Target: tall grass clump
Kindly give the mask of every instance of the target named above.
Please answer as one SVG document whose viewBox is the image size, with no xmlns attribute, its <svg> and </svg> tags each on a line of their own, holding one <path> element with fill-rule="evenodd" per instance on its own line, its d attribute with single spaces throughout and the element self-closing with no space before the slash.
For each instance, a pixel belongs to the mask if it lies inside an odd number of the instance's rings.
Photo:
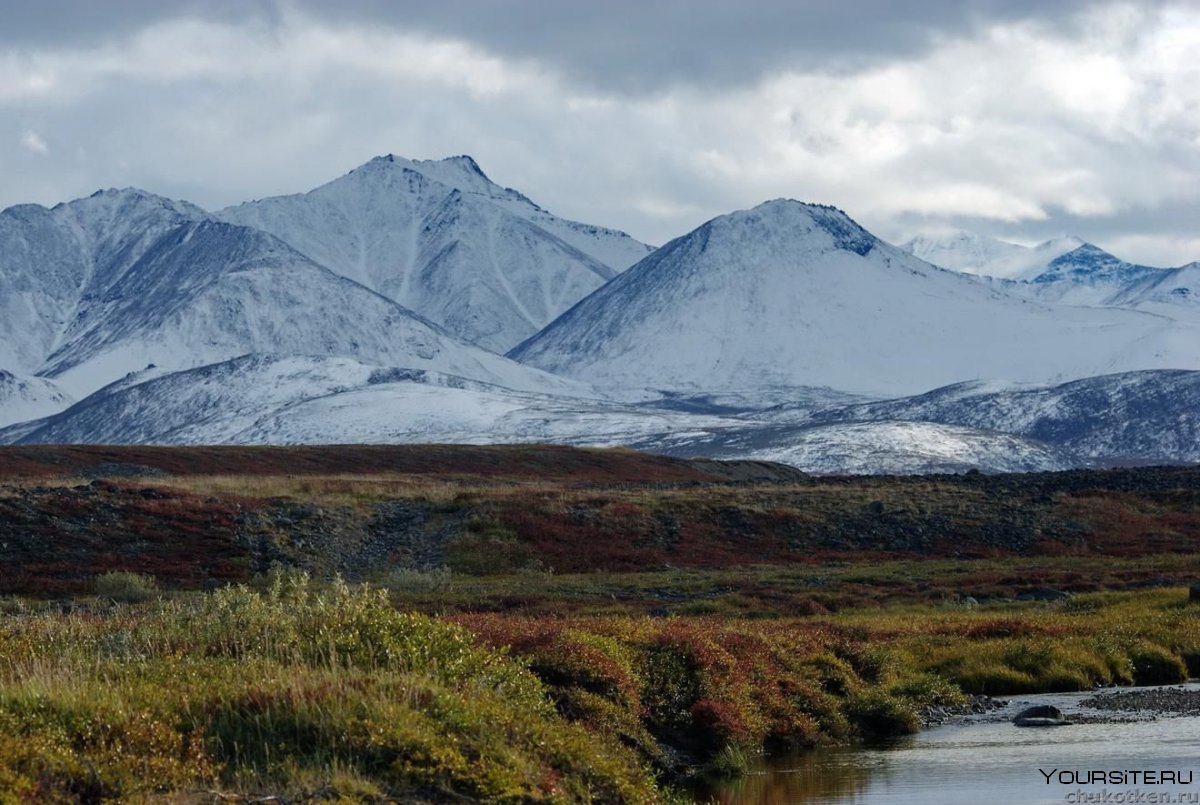
<svg viewBox="0 0 1200 805">
<path fill-rule="evenodd" d="M 94 582 L 94 590 L 97 596 L 119 603 L 140 603 L 154 598 L 159 592 L 157 582 L 153 576 L 125 571 L 111 571 L 97 576 Z"/>
<path fill-rule="evenodd" d="M 352 797 L 425 801 L 464 798 L 492 801 L 654 801 L 660 796 L 641 759 L 612 736 L 592 731 L 559 715 L 538 678 L 504 653 L 479 646 L 462 627 L 392 609 L 383 590 L 353 588 L 342 582 L 317 587 L 305 575 L 276 573 L 263 591 L 233 585 L 209 594 L 114 608 L 103 614 L 44 613 L 0 619 L 0 790 L 30 801 L 127 800 L 218 791 L 230 795 Z"/>
</svg>

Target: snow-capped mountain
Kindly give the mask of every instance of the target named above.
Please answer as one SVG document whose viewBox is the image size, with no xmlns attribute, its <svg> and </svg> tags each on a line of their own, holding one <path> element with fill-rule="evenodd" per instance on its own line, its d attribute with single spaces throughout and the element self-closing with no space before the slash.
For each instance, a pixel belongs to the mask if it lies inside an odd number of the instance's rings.
<svg viewBox="0 0 1200 805">
<path fill-rule="evenodd" d="M 271 198 L 235 206 L 217 213 L 219 218 L 270 232 L 322 265 L 397 302 L 471 342 L 502 353 L 535 332 L 567 308 L 651 250 L 624 233 L 556 218 L 516 191 L 493 184 L 469 156 L 434 161 L 412 161 L 389 155 L 376 158 L 338 179 L 305 194 Z"/>
<path fill-rule="evenodd" d="M 963 274 L 937 268 L 875 238 L 837 209 L 779 199 L 715 219 L 664 246 L 586 298 L 509 355 L 522 362 L 612 389 L 713 389 L 783 386 L 827 386 L 849 392 L 897 396 L 975 378 L 1002 379 L 1013 382 L 1051 382 L 1128 369 L 1200 367 L 1200 327 L 1134 311 L 1034 304 Z"/>
<path fill-rule="evenodd" d="M 1083 245 L 1083 241 L 1075 237 L 1065 237 L 1046 241 L 1034 247 L 1026 247 L 975 233 L 959 231 L 943 236 L 917 236 L 901 245 L 902 249 L 934 265 L 970 274 L 1004 279 L 1021 280 L 1030 279 L 1041 273 L 1051 261 Z"/>
<path fill-rule="evenodd" d="M 1139 461 L 1200 461 L 1200 372 L 1141 372 L 1084 380 L 1052 388 L 993 390 L 980 383 L 961 384 L 910 398 L 852 405 L 813 410 L 811 400 L 771 409 L 719 414 L 516 391 L 438 372 L 373 366 L 347 358 L 268 355 L 250 355 L 178 373 L 154 369 L 123 378 L 57 415 L 0 429 L 0 443 L 287 444 L 312 443 L 553 443 L 600 446 L 624 445 L 673 455 L 773 460 L 816 473 L 884 473 L 959 472 L 973 468 L 991 472 L 1026 472 Z"/>
<path fill-rule="evenodd" d="M 78 398 L 150 363 L 172 369 L 199 366 L 254 352 L 343 355 L 386 364 L 442 371 L 525 390 L 588 393 L 581 385 L 526 368 L 462 341 L 384 297 L 327 270 L 265 232 L 209 219 L 200 209 L 133 190 L 107 192 L 51 209 L 23 207 L 3 213 L 0 276 L 6 305 L 23 315 L 5 319 L 3 339 L 16 369 L 47 377 Z"/>
<path fill-rule="evenodd" d="M 928 423 L 860 423 L 800 428 L 723 416 L 516 391 L 436 372 L 371 366 L 348 358 L 252 355 L 177 373 L 151 370 L 123 378 L 62 413 L 0 430 L 0 443 L 280 444 L 323 443 L 556 443 L 594 446 L 635 445 L 642 449 L 675 454 L 757 458 L 780 461 L 814 472 L 939 472 L 981 468 L 991 471 L 1056 469 L 1070 464 L 1054 449 L 1017 437 Z"/>
<path fill-rule="evenodd" d="M 812 415 L 802 410 L 800 417 L 805 422 L 921 421 L 957 425 L 983 430 L 1017 435 L 1067 450 L 1081 457 L 1107 461 L 1200 461 L 1200 371 L 1159 370 L 1123 373 L 1089 378 L 1050 387 L 1000 390 L 976 383 L 958 384 L 909 398 L 856 405 Z"/>
<path fill-rule="evenodd" d="M 1195 263 L 1178 268 L 1160 268 L 1130 263 L 1078 238 L 1068 237 L 1044 242 L 1035 247 L 1025 247 L 970 233 L 962 232 L 942 238 L 916 237 L 901 247 L 935 265 L 963 272 L 997 279 L 1006 291 L 1038 301 L 1081 305 L 1135 307 L 1171 316 L 1190 316 L 1195 312 L 1188 308 L 1200 294 L 1200 274 Z"/>
<path fill-rule="evenodd" d="M 0 212 L 0 367 L 0 443 L 81 442 L 166 443 L 535 442 L 631 446 L 676 454 L 779 460 L 813 472 L 1025 471 L 1110 462 L 1200 460 L 1200 264 L 1164 270 L 1127 264 L 1091 245 L 1067 239 L 1032 249 L 964 236 L 942 245 L 913 241 L 910 250 L 983 277 L 940 268 L 878 240 L 837 209 L 782 200 L 722 216 L 654 252 L 621 233 L 557 219 L 516 191 L 493 184 L 468 156 L 421 163 L 385 156 L 307 194 L 259 201 L 215 213 L 136 190 L 105 191 L 51 209 L 28 204 Z M 526 338 L 505 358 L 478 345 L 502 348 Z"/>
<path fill-rule="evenodd" d="M 38 205 L 21 205 L 0 211 L 0 367 L 32 373 L 38 371 L 47 356 L 61 344 L 63 332 L 75 317 L 82 298 L 107 294 L 128 270 L 165 232 L 188 221 L 202 219 L 206 213 L 196 207 L 132 189 L 99 191 L 91 196 L 47 209 Z"/>
<path fill-rule="evenodd" d="M 1091 244 L 1085 244 L 1050 261 L 1043 270 L 1027 280 L 1012 287 L 1015 292 L 1044 301 L 1059 302 L 1070 304 L 1111 305 L 1116 304 L 1114 300 L 1131 287 L 1160 278 L 1168 269 L 1131 264 Z"/>
<path fill-rule="evenodd" d="M 0 369 L 0 428 L 8 425 L 51 415 L 68 408 L 75 400 L 51 381 L 40 377 L 16 374 Z"/>
<path fill-rule="evenodd" d="M 1139 309 L 1178 317 L 1183 307 L 1200 313 L 1200 262 L 1194 262 L 1177 268 L 1158 270 L 1130 283 L 1108 300 L 1108 304 L 1135 307 Z"/>
</svg>

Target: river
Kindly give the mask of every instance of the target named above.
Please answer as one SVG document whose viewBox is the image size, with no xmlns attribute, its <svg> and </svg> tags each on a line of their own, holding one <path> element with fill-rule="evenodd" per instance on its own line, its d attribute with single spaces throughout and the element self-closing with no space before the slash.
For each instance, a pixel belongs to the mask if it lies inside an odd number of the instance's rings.
<svg viewBox="0 0 1200 805">
<path fill-rule="evenodd" d="M 747 777 L 720 785 L 709 796 L 709 801 L 723 804 L 850 803 L 857 805 L 961 805 L 995 803 L 1191 803 L 1200 804 L 1200 717 L 1131 713 L 1113 714 L 1131 720 L 1124 723 L 1089 723 L 1050 728 L 1017 728 L 1011 724 L 1012 715 L 1033 704 L 1053 704 L 1068 714 L 1098 712 L 1078 706 L 1090 693 L 1013 696 L 1005 709 L 934 727 L 884 746 L 816 750 L 792 757 L 764 759 Z M 1192 777 L 1192 784 L 1136 782 L 1131 774 L 1123 781 L 1086 783 L 1090 772 L 1173 771 L 1181 778 Z M 1185 687 L 1200 693 L 1200 683 L 1191 683 Z"/>
</svg>

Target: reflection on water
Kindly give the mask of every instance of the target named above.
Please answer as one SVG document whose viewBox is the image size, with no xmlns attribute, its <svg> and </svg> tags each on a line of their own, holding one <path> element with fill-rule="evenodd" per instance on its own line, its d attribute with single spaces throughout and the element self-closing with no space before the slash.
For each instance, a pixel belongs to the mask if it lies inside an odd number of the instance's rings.
<svg viewBox="0 0 1200 805">
<path fill-rule="evenodd" d="M 834 749 L 809 752 L 798 757 L 766 760 L 750 776 L 721 785 L 709 795 L 709 801 L 730 805 L 745 803 L 853 803 L 860 805 L 879 803 L 945 804 L 976 803 L 1066 803 L 1068 795 L 1077 792 L 1119 794 L 1134 789 L 1161 797 L 1168 793 L 1186 795 L 1181 801 L 1200 803 L 1200 718 L 1186 716 L 1119 724 L 1082 724 L 1050 729 L 1020 729 L 1007 722 L 971 722 L 934 728 L 885 748 Z M 1152 785 L 1048 783 L 1039 770 L 1079 772 L 1121 770 L 1178 770 L 1193 773 L 1194 785 Z M 1053 703 L 1068 712 L 1078 711 L 1077 703 L 1086 693 L 1017 697 L 1003 713 L 1008 716 L 1033 703 Z"/>
<path fill-rule="evenodd" d="M 792 758 L 765 760 L 744 777 L 721 784 L 708 801 L 725 805 L 737 803 L 762 803 L 766 805 L 783 805 L 787 803 L 829 802 L 857 802 L 855 796 L 867 790 L 871 777 L 871 771 L 854 761 L 842 763 L 830 762 L 837 754 L 858 755 L 852 750 L 831 750 L 820 752 L 810 752 Z"/>
</svg>

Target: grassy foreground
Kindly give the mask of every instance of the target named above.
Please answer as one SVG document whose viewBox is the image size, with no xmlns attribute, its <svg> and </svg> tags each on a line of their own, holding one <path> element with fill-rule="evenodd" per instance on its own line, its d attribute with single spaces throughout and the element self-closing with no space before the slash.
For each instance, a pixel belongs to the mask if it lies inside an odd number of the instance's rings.
<svg viewBox="0 0 1200 805">
<path fill-rule="evenodd" d="M 906 604 L 801 618 L 752 619 L 706 616 L 575 615 L 555 618 L 492 613 L 435 617 L 398 611 L 384 589 L 314 584 L 303 573 L 276 573 L 256 589 L 235 585 L 209 593 L 159 596 L 137 577 L 102 578 L 105 596 L 64 608 L 9 598 L 0 625 L 0 788 L 4 801 L 162 800 L 199 802 L 269 795 L 319 801 L 544 801 L 654 802 L 681 798 L 670 787 L 688 766 L 704 765 L 709 773 L 736 773 L 751 753 L 911 732 L 918 728 L 921 708 L 962 702 L 964 692 L 1003 693 L 1087 688 L 1095 684 L 1175 683 L 1200 670 L 1200 611 L 1180 588 L 1080 595 L 1063 602 L 986 605 Z"/>
<path fill-rule="evenodd" d="M 649 801 L 657 797 L 655 785 L 636 754 L 612 738 L 557 715 L 543 685 L 520 663 L 477 645 L 462 627 L 396 611 L 382 593 L 335 584 L 319 591 L 303 575 L 276 576 L 265 592 L 236 587 L 182 599 L 114 606 L 102 612 L 7 614 L 0 632 L 0 787 L 9 801 L 97 801 L 107 798 L 134 799 L 173 794 L 204 801 L 229 791 L 352 800 L 389 797 L 412 801 L 445 801 L 457 796 L 506 801 L 534 799 Z"/>
<path fill-rule="evenodd" d="M 820 478 L 757 462 L 684 461 L 621 451 L 424 445 L 400 447 L 226 448 L 0 447 L 0 802 L 590 801 L 643 803 L 685 800 L 696 775 L 738 774 L 755 754 L 911 733 L 929 713 L 962 706 L 969 695 L 1080 689 L 1106 684 L 1165 683 L 1200 675 L 1200 606 L 1188 603 L 1187 585 L 1200 579 L 1200 468 L 1132 468 L 1112 471 L 913 478 Z"/>
</svg>

